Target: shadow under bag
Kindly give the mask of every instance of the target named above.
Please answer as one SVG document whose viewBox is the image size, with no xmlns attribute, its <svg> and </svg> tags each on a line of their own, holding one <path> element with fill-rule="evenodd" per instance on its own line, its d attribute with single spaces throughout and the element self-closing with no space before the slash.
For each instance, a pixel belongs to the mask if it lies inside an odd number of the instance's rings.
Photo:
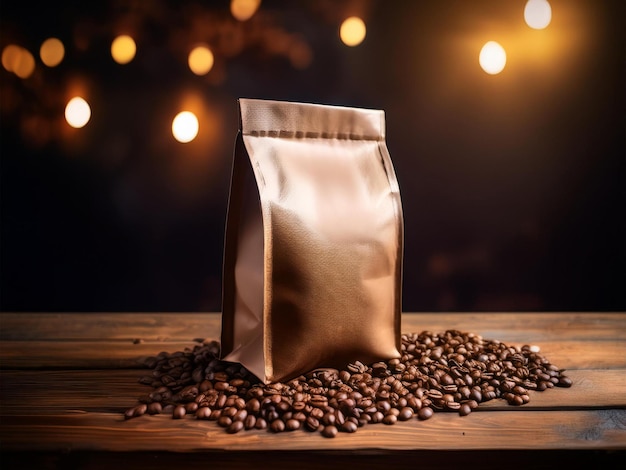
<svg viewBox="0 0 626 470">
<path fill-rule="evenodd" d="M 239 362 L 265 383 L 288 380 L 317 368 L 328 367 L 341 368 L 356 360 L 366 363 L 400 357 L 400 333 L 403 236 L 403 218 L 398 184 L 385 141 L 385 124 L 383 111 L 287 102 L 239 99 L 240 129 L 236 142 L 226 229 L 223 275 L 222 359 Z"/>
</svg>

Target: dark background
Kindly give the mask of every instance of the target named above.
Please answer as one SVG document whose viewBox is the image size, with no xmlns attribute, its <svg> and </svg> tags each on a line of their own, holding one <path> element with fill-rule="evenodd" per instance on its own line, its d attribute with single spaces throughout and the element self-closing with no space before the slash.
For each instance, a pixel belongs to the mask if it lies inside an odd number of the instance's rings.
<svg viewBox="0 0 626 470">
<path fill-rule="evenodd" d="M 0 47 L 18 43 L 37 56 L 41 42 L 52 35 L 61 39 L 67 48 L 64 61 L 56 68 L 46 68 L 38 58 L 35 73 L 26 80 L 0 69 L 1 167 L 1 307 L 3 311 L 220 311 L 222 245 L 233 144 L 237 128 L 236 97 L 290 100 L 382 109 L 386 111 L 388 144 L 400 183 L 405 219 L 404 311 L 574 310 L 626 310 L 626 46 L 624 1 L 552 0 L 552 24 L 537 32 L 523 22 L 524 0 L 352 1 L 263 1 L 255 17 L 241 24 L 229 15 L 228 1 L 117 1 L 101 2 L 1 2 Z M 173 141 L 170 128 L 175 113 L 192 107 L 200 119 L 200 136 L 187 145 Z M 498 40 L 508 52 L 507 66 L 500 75 L 488 76 L 478 65 L 478 51 L 487 40 Z M 83 129 L 70 129 L 62 117 L 66 102 L 77 90 L 91 103 L 92 119 Z M 194 76 L 185 64 L 189 50 L 198 42 L 208 42 L 216 56 L 215 66 L 207 76 Z M 337 33 L 341 20 L 356 13 L 368 27 L 365 42 L 352 49 L 341 44 Z M 128 65 L 117 65 L 108 53 L 112 39 L 120 33 L 130 33 L 137 42 L 137 57 Z"/>
</svg>

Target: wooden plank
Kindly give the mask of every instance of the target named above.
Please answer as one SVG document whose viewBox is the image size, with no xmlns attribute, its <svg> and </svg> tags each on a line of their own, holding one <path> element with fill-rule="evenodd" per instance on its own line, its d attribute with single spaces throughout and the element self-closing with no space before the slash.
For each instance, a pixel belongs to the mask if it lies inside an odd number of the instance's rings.
<svg viewBox="0 0 626 470">
<path fill-rule="evenodd" d="M 4 341 L 0 342 L 0 368 L 6 369 L 71 368 L 92 368 L 96 369 L 107 368 L 136 368 L 141 366 L 141 358 L 157 354 L 162 351 L 174 352 L 193 347 L 198 344 L 191 341 L 145 341 L 136 345 L 131 341 Z M 540 342 L 536 343 L 541 347 L 541 353 L 554 364 L 564 369 L 626 368 L 626 341 L 605 340 L 607 341 L 566 341 Z"/>
<path fill-rule="evenodd" d="M 77 413 L 73 415 L 28 416 L 4 416 L 0 432 L 4 450 L 39 451 L 63 449 L 67 451 L 87 450 L 94 451 L 160 451 L 189 452 L 203 450 L 243 451 L 266 450 L 314 450 L 318 449 L 347 451 L 372 449 L 385 450 L 472 450 L 507 449 L 626 449 L 626 410 L 579 410 L 575 411 L 529 411 L 522 413 L 494 412 L 476 412 L 462 418 L 455 414 L 441 413 L 424 422 L 413 420 L 388 426 L 382 424 L 365 426 L 355 434 L 340 434 L 334 439 L 325 439 L 320 434 L 303 431 L 275 434 L 265 431 L 246 431 L 232 436 L 212 423 L 190 417 L 175 421 L 165 416 L 145 416 L 125 422 L 118 413 Z"/>
<path fill-rule="evenodd" d="M 138 383 L 138 378 L 146 374 L 146 370 L 69 370 L 49 371 L 0 371 L 0 403 L 2 403 L 1 416 L 18 415 L 37 415 L 85 412 L 122 412 L 135 404 L 138 397 L 152 391 L 151 387 Z M 549 389 L 543 392 L 530 392 L 531 401 L 526 405 L 519 407 L 511 407 L 502 400 L 493 400 L 480 405 L 480 410 L 521 412 L 531 410 L 542 410 L 598 408 L 626 408 L 626 369 L 574 370 L 569 374 L 574 386 L 566 389 L 560 388 Z"/>
<path fill-rule="evenodd" d="M 443 331 L 448 328 L 470 331 L 511 344 L 536 344 L 552 363 L 567 370 L 574 383 L 571 389 L 554 389 L 532 394 L 530 404 L 512 408 L 499 399 L 482 404 L 476 412 L 464 417 L 451 413 L 438 413 L 427 422 L 413 421 L 392 426 L 372 425 L 360 429 L 356 435 L 342 434 L 333 441 L 301 431 L 278 435 L 257 431 L 228 435 L 213 422 L 198 421 L 191 417 L 176 421 L 167 416 L 150 416 L 124 421 L 121 413 L 151 388 L 138 383 L 137 379 L 150 371 L 137 369 L 141 357 L 182 350 L 195 345 L 194 337 L 219 337 L 219 314 L 0 314 L 0 418 L 0 438 L 3 454 L 10 452 L 19 459 L 37 452 L 101 455 L 111 451 L 130 452 L 135 455 L 145 452 L 209 452 L 212 456 L 274 451 L 293 452 L 294 459 L 303 452 L 335 452 L 339 455 L 365 455 L 374 451 L 380 453 L 450 451 L 463 452 L 486 451 L 559 450 L 626 450 L 626 313 L 486 314 L 403 314 L 403 331 Z"/>
<path fill-rule="evenodd" d="M 191 340 L 200 336 L 204 337 L 219 338 L 221 323 L 221 314 L 215 313 L 95 313 L 0 313 L 0 340 L 98 340 L 102 339 L 128 341 L 139 339 L 154 341 L 162 341 Z"/>
<path fill-rule="evenodd" d="M 186 348 L 192 348 L 198 344 L 191 341 L 180 342 L 159 341 L 134 344 L 130 341 L 93 341 L 6 341 L 0 342 L 0 367 L 6 369 L 76 368 L 91 369 L 110 369 L 137 368 L 142 366 L 142 358 L 157 354 L 163 351 L 171 352 L 182 351 Z"/>
<path fill-rule="evenodd" d="M 221 319 L 220 313 L 1 313 L 0 318 L 0 340 L 99 340 L 104 339 L 126 341 L 141 339 L 148 341 L 187 341 L 198 337 L 219 339 Z M 590 313 L 572 312 L 558 313 L 404 313 L 402 317 L 402 331 L 406 333 L 428 330 L 436 332 L 454 329 L 481 334 L 486 338 L 519 343 L 546 341 L 566 338 L 570 340 L 626 340 L 626 312 L 611 313 L 599 312 Z"/>
</svg>

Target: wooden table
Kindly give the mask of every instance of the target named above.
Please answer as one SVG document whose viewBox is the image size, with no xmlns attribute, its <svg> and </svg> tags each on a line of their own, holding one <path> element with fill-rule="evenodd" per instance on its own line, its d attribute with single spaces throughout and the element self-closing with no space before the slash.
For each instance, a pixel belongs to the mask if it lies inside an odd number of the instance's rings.
<svg viewBox="0 0 626 470">
<path fill-rule="evenodd" d="M 626 462 L 626 313 L 403 313 L 402 332 L 459 330 L 472 332 L 513 345 L 536 344 L 551 362 L 566 370 L 574 385 L 568 389 L 555 388 L 542 392 L 531 392 L 531 403 L 515 408 L 498 399 L 483 404 L 466 418 L 454 413 L 437 413 L 428 421 L 411 420 L 391 426 L 367 425 L 355 434 L 340 434 L 335 440 L 302 431 L 274 434 L 264 431 L 249 431 L 230 436 L 214 422 L 187 417 L 178 421 L 163 415 L 124 420 L 122 413 L 151 388 L 140 384 L 140 358 L 164 351 L 171 352 L 194 346 L 194 338 L 219 338 L 220 314 L 178 313 L 120 313 L 46 314 L 0 313 L 0 440 L 3 468 L 239 468 L 243 466 L 281 468 L 335 468 L 358 464 L 365 468 L 389 468 L 390 462 L 418 467 L 457 468 L 550 468 L 572 462 L 592 468 L 613 468 Z"/>
</svg>

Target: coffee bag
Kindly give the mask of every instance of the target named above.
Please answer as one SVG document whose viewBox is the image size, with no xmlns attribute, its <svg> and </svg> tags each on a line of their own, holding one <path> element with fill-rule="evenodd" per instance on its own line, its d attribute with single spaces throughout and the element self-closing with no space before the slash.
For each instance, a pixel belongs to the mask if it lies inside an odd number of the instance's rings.
<svg viewBox="0 0 626 470">
<path fill-rule="evenodd" d="M 366 363 L 400 356 L 401 279 L 403 246 L 403 218 L 398 184 L 385 141 L 385 121 L 383 111 L 319 105 L 247 99 L 239 99 L 240 129 L 236 140 L 226 229 L 223 277 L 222 358 L 242 364 L 265 383 L 286 380 L 320 367 L 342 367 L 357 360 Z"/>
</svg>

